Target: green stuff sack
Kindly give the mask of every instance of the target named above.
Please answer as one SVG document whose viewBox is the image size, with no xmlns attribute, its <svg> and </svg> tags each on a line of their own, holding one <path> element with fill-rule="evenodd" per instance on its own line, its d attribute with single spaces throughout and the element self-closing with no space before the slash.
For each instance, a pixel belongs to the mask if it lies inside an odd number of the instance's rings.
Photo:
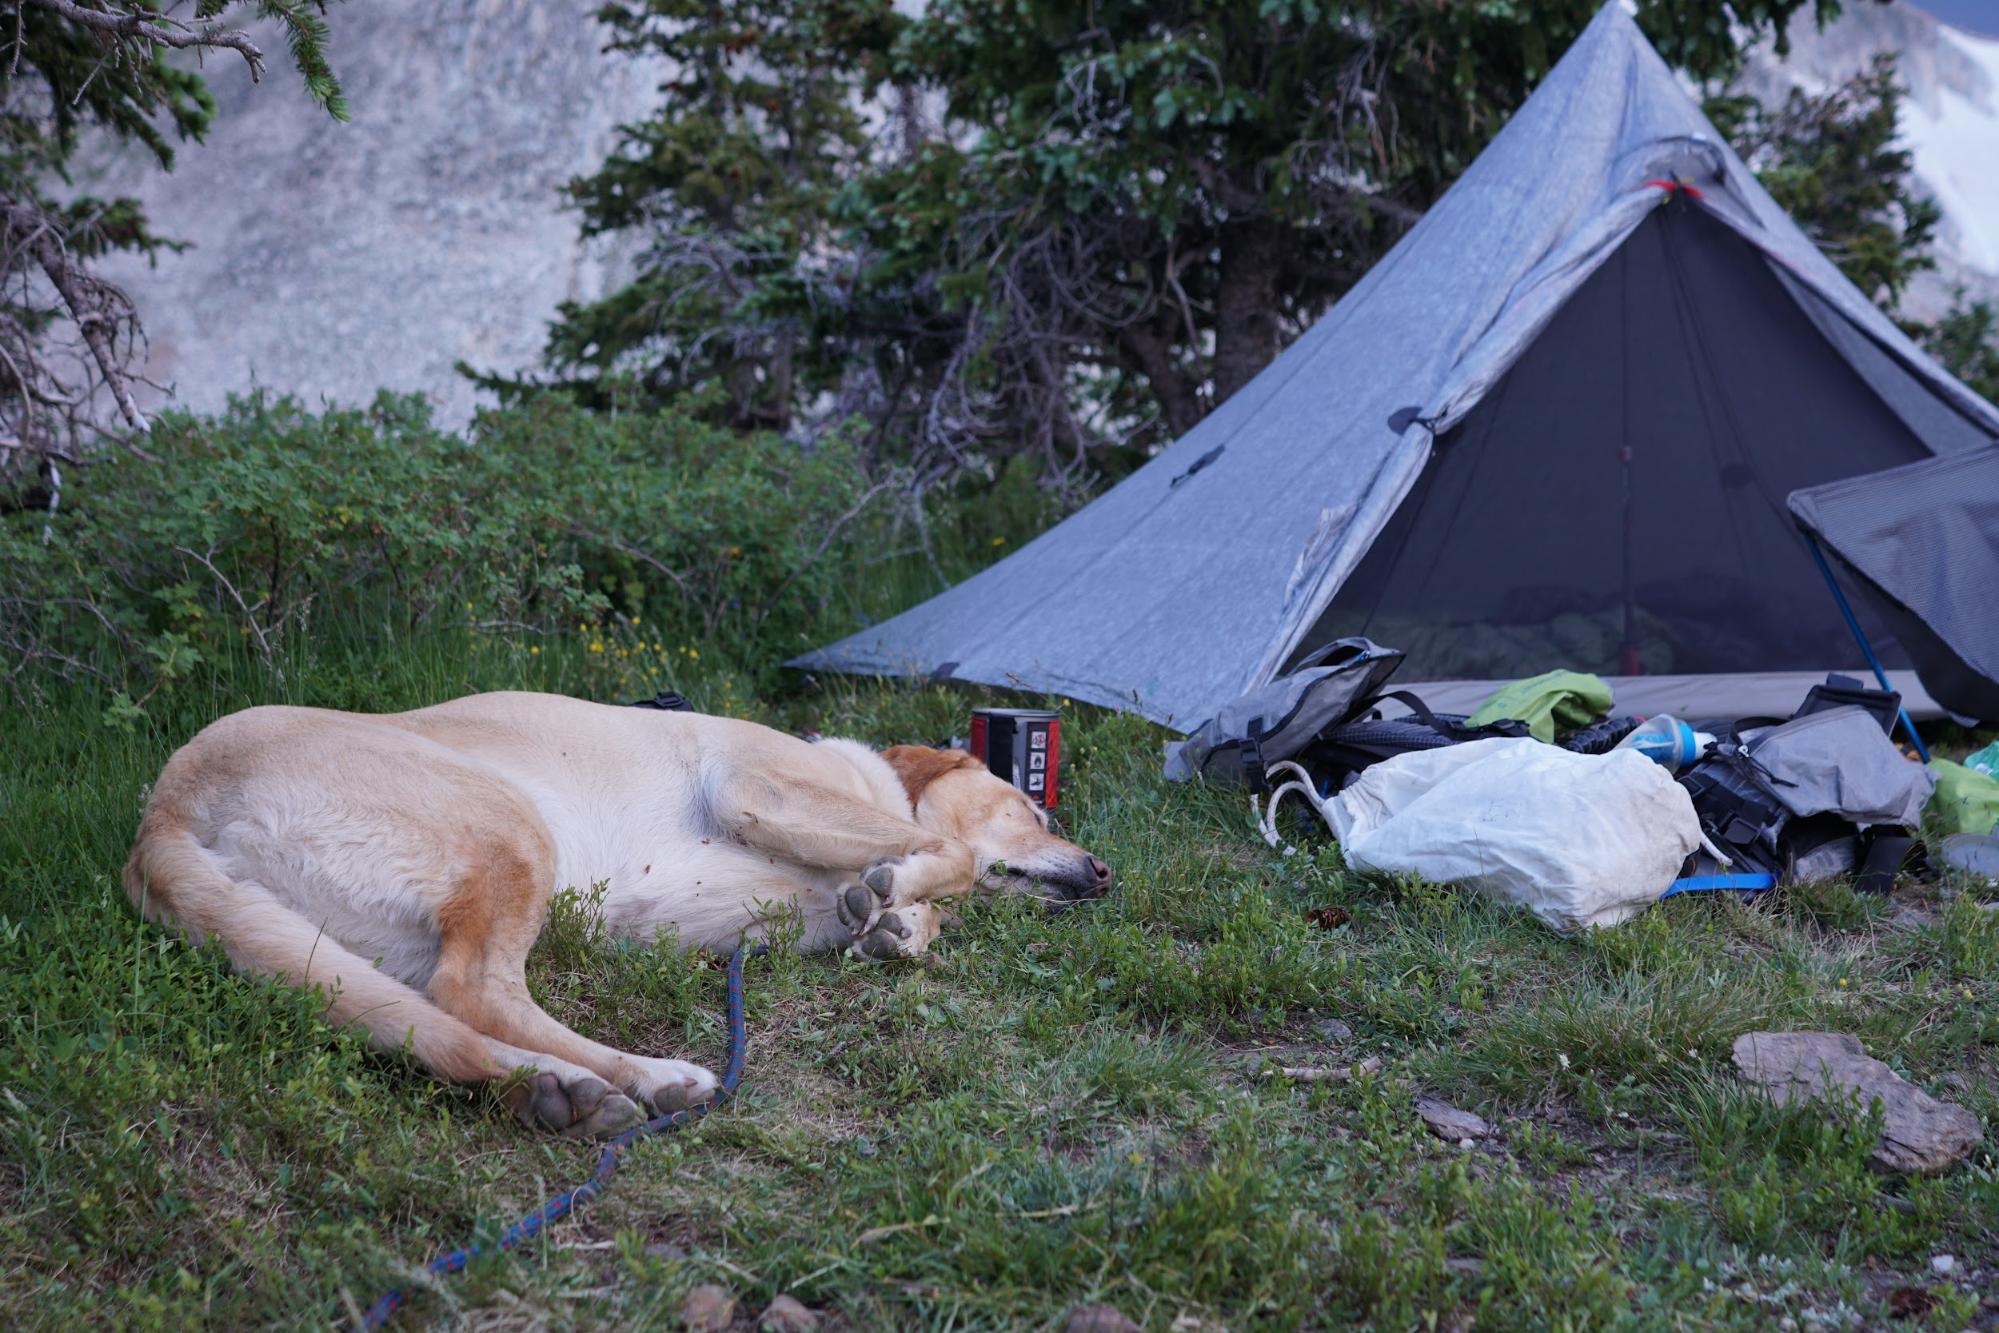
<svg viewBox="0 0 1999 1333">
<path fill-rule="evenodd" d="M 1999 742 L 1994 742 L 1966 756 L 1962 764 L 1971 770 L 1987 775 L 1999 778 Z"/>
<path fill-rule="evenodd" d="M 1935 791 L 1925 812 L 1938 821 L 1944 836 L 1961 833 L 1986 834 L 1999 831 L 1999 779 L 1957 763 L 1935 758 L 1929 766 L 1937 778 Z"/>
<path fill-rule="evenodd" d="M 1558 669 L 1526 680 L 1513 682 L 1497 690 L 1467 721 L 1467 726 L 1481 726 L 1505 720 L 1517 720 L 1526 724 L 1531 735 L 1542 742 L 1553 743 L 1559 734 L 1573 731 L 1608 713 L 1614 703 L 1610 687 L 1596 675 Z"/>
</svg>

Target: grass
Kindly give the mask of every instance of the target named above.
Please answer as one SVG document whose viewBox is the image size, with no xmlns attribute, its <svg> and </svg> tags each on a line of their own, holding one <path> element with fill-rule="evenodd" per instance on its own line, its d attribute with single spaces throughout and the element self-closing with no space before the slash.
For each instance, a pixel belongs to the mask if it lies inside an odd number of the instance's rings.
<svg viewBox="0 0 1999 1333">
<path fill-rule="evenodd" d="M 673 683 L 707 706 L 884 742 L 960 732 L 969 698 L 940 688 L 830 681 L 758 702 L 716 646 L 627 650 L 348 633 L 287 664 L 283 685 L 239 662 L 182 689 L 130 733 L 104 725 L 100 698 L 59 693 L 7 716 L 0 832 L 0 1324 L 11 1327 L 345 1324 L 387 1284 L 413 1285 L 409 1327 L 671 1327 L 692 1284 L 725 1283 L 750 1314 L 786 1291 L 845 1328 L 1056 1328 L 1075 1304 L 1107 1300 L 1150 1328 L 1811 1326 L 1911 1312 L 1940 1329 L 1999 1319 L 1978 1292 L 1999 1285 L 1999 1171 L 1991 1142 L 1944 1178 L 1901 1181 L 1867 1169 L 1868 1118 L 1774 1108 L 1742 1093 L 1727 1069 L 1731 1039 L 1758 1026 L 1847 1030 L 1913 1080 L 1999 1123 L 1999 920 L 1952 886 L 1905 886 L 1890 903 L 1811 885 L 1749 907 L 1718 897 L 1680 897 L 1611 932 L 1569 940 L 1464 892 L 1350 876 L 1324 843 L 1288 860 L 1263 847 L 1240 797 L 1161 781 L 1158 731 L 1124 716 L 1070 709 L 1064 818 L 1121 876 L 1115 897 L 1054 916 L 1014 900 L 974 903 L 924 966 L 773 957 L 749 968 L 751 1060 L 742 1100 L 689 1133 L 639 1146 L 607 1195 L 522 1249 L 435 1284 L 417 1272 L 426 1257 L 498 1229 L 592 1167 L 594 1149 L 522 1130 L 486 1094 L 445 1087 L 323 1025 L 308 997 L 248 977 L 136 920 L 116 881 L 146 785 L 172 748 L 210 718 L 263 699 L 389 710 L 501 686 L 628 700 Z M 608 941 L 592 927 L 585 893 L 562 898 L 532 965 L 540 999 L 582 1030 L 642 1051 L 722 1061 L 721 974 L 695 958 Z M 1479 1112 L 1500 1128 L 1470 1152 L 1431 1139 L 1411 1109 L 1418 1090 Z M 1273 1065 L 1352 1063 L 1373 1055 L 1381 1070 L 1348 1084 L 1263 1077 Z"/>
</svg>

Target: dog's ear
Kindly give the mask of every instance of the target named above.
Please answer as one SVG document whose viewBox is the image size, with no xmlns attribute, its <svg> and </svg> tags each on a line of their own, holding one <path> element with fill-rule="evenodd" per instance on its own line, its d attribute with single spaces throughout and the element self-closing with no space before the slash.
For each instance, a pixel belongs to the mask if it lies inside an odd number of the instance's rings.
<svg viewBox="0 0 1999 1333">
<path fill-rule="evenodd" d="M 882 751 L 882 757 L 893 767 L 913 807 L 919 801 L 926 788 L 944 774 L 961 769 L 979 769 L 983 767 L 975 756 L 964 750 L 943 750 L 925 746 L 901 745 Z"/>
</svg>

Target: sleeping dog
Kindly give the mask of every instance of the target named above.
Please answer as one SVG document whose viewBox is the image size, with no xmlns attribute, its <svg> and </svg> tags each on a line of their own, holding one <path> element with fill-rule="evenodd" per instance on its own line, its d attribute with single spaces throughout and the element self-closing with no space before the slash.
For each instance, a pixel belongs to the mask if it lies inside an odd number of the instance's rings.
<svg viewBox="0 0 1999 1333">
<path fill-rule="evenodd" d="M 693 1063 L 633 1055 L 591 1041 L 550 1018 L 530 997 L 523 968 L 557 886 L 601 886 L 605 927 L 646 941 L 669 931 L 683 946 L 725 950 L 795 920 L 805 950 L 849 948 L 875 960 L 917 956 L 937 936 L 941 902 L 983 886 L 1070 900 L 1106 893 L 1113 877 L 1104 862 L 1049 831 L 1046 813 L 964 751 L 901 745 L 881 752 L 849 740 L 804 741 L 747 721 L 607 706 L 547 694 L 494 692 L 392 716 L 287 707 L 255 707 L 215 721 L 171 757 L 154 788 L 123 881 L 145 918 L 176 926 L 197 942 L 214 935 L 237 968 L 325 990 L 333 1022 L 361 1024 L 380 1049 L 408 1049 L 437 1076 L 466 1083 L 497 1081 L 521 1120 L 582 1138 L 613 1134 L 646 1117 L 707 1099 L 716 1076 Z"/>
</svg>

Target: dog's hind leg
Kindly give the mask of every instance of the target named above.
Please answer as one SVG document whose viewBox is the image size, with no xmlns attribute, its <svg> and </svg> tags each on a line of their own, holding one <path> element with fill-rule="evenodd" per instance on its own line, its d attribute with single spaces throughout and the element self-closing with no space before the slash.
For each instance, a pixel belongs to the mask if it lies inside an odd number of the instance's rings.
<svg viewBox="0 0 1999 1333">
<path fill-rule="evenodd" d="M 451 1081 L 479 1082 L 508 1071 L 492 1062 L 486 1037 L 441 1010 L 423 994 L 346 949 L 259 884 L 232 879 L 184 827 L 148 817 L 123 875 L 127 892 L 146 919 L 181 929 L 196 945 L 214 935 L 236 968 L 326 992 L 331 1021 L 363 1025 L 376 1048 L 394 1052 L 407 1048 L 426 1068 Z"/>
<path fill-rule="evenodd" d="M 642 1118 L 636 1105 L 610 1091 L 588 1068 L 498 1042 L 435 1004 L 432 999 L 347 949 L 259 884 L 232 879 L 185 828 L 168 819 L 149 818 L 124 873 L 127 892 L 147 920 L 181 929 L 197 945 L 213 935 L 239 971 L 260 974 L 325 994 L 329 1021 L 363 1027 L 375 1048 L 392 1053 L 406 1050 L 435 1075 L 450 1081 L 472 1084 L 511 1080 L 518 1069 L 530 1071 L 527 1080 L 511 1082 L 500 1095 L 523 1121 L 586 1137 L 613 1132 Z"/>
<path fill-rule="evenodd" d="M 487 1036 L 527 1054 L 543 1053 L 561 1063 L 586 1069 L 616 1090 L 602 1098 L 614 1108 L 629 1097 L 659 1113 L 674 1110 L 708 1098 L 718 1081 L 707 1069 L 683 1061 L 642 1057 L 608 1047 L 575 1033 L 542 1010 L 528 991 L 524 963 L 542 927 L 553 876 L 553 863 L 544 839 L 523 835 L 492 839 L 481 853 L 465 857 L 468 869 L 438 916 L 442 944 L 429 992 L 440 1008 Z M 576 1104 L 578 1092 L 564 1084 L 559 1070 L 547 1070 L 535 1076 L 531 1106 L 537 1119 L 560 1119 L 563 1101 Z M 587 1099 L 600 1094 L 587 1086 L 580 1094 Z"/>
<path fill-rule="evenodd" d="M 124 874 L 126 890 L 147 919 L 181 929 L 195 944 L 215 936 L 237 970 L 264 975 L 325 994 L 330 1022 L 363 1027 L 375 1048 L 392 1053 L 407 1051 L 433 1074 L 455 1083 L 501 1083 L 500 1097 L 523 1122 L 579 1137 L 600 1137 L 642 1121 L 643 1107 L 613 1086 L 619 1080 L 600 1072 L 597 1063 L 531 1040 L 508 1040 L 516 1024 L 495 1032 L 438 1002 L 435 984 L 428 996 L 348 949 L 260 884 L 231 877 L 183 825 L 170 818 L 149 814 Z M 605 1066 L 626 1074 L 626 1067 L 606 1061 Z M 642 1062 L 694 1069 L 674 1062 Z"/>
</svg>

